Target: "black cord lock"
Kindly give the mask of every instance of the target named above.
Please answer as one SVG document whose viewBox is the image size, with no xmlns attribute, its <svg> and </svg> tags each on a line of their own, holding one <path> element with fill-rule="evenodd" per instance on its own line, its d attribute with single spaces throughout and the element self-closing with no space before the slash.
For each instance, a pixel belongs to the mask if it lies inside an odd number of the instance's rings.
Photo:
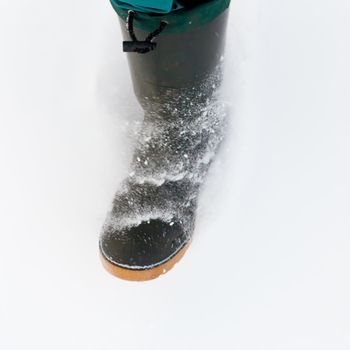
<svg viewBox="0 0 350 350">
<path fill-rule="evenodd" d="M 136 37 L 134 32 L 133 23 L 135 12 L 129 9 L 128 16 L 126 22 L 126 27 L 130 35 L 131 41 L 123 41 L 123 52 L 134 52 L 143 54 L 151 51 L 155 49 L 157 45 L 157 43 L 153 41 L 164 29 L 167 25 L 167 22 L 161 20 L 159 27 L 148 35 L 144 41 L 139 41 Z"/>
</svg>

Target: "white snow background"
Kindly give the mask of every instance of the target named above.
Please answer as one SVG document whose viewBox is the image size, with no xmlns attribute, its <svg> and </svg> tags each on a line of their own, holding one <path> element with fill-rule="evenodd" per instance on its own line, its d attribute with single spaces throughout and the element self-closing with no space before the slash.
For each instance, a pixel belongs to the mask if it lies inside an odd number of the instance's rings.
<svg viewBox="0 0 350 350">
<path fill-rule="evenodd" d="M 169 273 L 154 281 L 143 283 L 130 283 L 113 278 L 101 268 L 98 252 L 98 236 L 115 191 L 127 172 L 132 150 L 130 133 L 141 116 L 132 93 L 125 55 L 121 51 L 121 37 L 117 17 L 107 0 L 16 1 L 0 0 L 0 349 L 162 350 L 196 349 L 275 350 L 350 350 L 350 156 L 350 2 L 346 0 L 236 0 L 232 2 L 226 54 L 226 80 L 232 108 L 229 134 L 213 167 L 201 197 L 194 242 L 181 262 Z"/>
</svg>

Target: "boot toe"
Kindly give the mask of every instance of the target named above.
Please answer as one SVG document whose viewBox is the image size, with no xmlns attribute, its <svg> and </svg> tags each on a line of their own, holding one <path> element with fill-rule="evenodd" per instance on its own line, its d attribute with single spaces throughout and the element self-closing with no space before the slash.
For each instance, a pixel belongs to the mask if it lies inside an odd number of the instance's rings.
<svg viewBox="0 0 350 350">
<path fill-rule="evenodd" d="M 181 224 L 177 222 L 165 222 L 159 219 L 143 222 L 137 226 L 131 227 L 118 232 L 112 232 L 108 231 L 103 233 L 100 242 L 100 248 L 103 258 L 116 267 L 132 270 L 148 270 L 164 264 L 175 256 L 187 243 L 187 239 Z"/>
</svg>

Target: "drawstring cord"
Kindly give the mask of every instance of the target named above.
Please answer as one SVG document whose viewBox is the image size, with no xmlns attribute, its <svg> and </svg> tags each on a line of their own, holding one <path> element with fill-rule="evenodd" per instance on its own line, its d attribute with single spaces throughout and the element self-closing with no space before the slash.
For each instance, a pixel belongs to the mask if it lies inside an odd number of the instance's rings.
<svg viewBox="0 0 350 350">
<path fill-rule="evenodd" d="M 167 22 L 161 20 L 159 27 L 149 34 L 144 41 L 139 41 L 136 36 L 134 32 L 133 22 L 135 16 L 135 12 L 129 9 L 128 14 L 126 21 L 126 27 L 130 36 L 131 41 L 123 41 L 123 52 L 134 52 L 142 54 L 147 53 L 155 49 L 157 45 L 154 40 L 164 29 L 167 25 Z"/>
</svg>

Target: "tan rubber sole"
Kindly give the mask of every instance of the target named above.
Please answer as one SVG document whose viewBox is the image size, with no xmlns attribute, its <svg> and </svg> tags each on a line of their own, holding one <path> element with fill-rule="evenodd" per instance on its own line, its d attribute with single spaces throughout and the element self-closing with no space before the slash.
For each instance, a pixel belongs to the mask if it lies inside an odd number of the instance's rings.
<svg viewBox="0 0 350 350">
<path fill-rule="evenodd" d="M 176 255 L 169 260 L 164 263 L 160 265 L 150 269 L 140 270 L 134 270 L 120 267 L 115 265 L 110 262 L 104 257 L 102 253 L 100 255 L 102 263 L 105 269 L 114 276 L 125 280 L 132 281 L 146 281 L 154 279 L 167 272 L 174 267 L 174 266 L 184 255 L 190 244 L 190 242 L 187 242 Z"/>
</svg>

